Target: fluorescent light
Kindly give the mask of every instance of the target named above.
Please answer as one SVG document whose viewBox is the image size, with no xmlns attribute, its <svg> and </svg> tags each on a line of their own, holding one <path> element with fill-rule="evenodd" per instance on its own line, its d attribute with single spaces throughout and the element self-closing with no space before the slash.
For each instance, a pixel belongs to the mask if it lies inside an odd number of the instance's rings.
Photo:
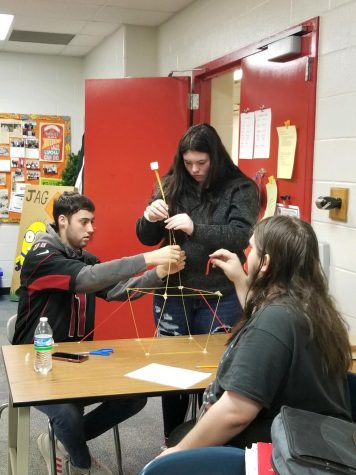
<svg viewBox="0 0 356 475">
<path fill-rule="evenodd" d="M 238 69 L 234 71 L 234 76 L 233 74 L 234 80 L 235 81 L 240 81 L 242 78 L 242 69 Z"/>
<path fill-rule="evenodd" d="M 0 14 L 0 40 L 5 40 L 5 38 L 6 38 L 14 18 L 14 15 L 4 14 Z"/>
</svg>

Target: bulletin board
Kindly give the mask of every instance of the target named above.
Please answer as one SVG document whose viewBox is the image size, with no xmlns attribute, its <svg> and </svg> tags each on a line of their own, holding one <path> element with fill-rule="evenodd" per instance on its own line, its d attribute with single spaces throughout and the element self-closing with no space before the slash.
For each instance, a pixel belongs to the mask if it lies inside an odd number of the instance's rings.
<svg viewBox="0 0 356 475">
<path fill-rule="evenodd" d="M 20 223 L 24 194 L 26 185 L 61 185 L 61 176 L 71 151 L 71 133 L 70 118 L 66 116 L 58 116 L 30 114 L 0 113 L 0 222 Z"/>
</svg>

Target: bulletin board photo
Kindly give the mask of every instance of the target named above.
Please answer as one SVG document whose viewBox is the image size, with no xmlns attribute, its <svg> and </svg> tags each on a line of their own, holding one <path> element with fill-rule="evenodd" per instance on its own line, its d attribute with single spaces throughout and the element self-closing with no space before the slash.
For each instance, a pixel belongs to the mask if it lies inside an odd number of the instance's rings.
<svg viewBox="0 0 356 475">
<path fill-rule="evenodd" d="M 0 222 L 20 223 L 26 185 L 61 185 L 61 176 L 71 152 L 71 135 L 70 118 L 66 116 L 58 116 L 27 114 L 0 113 Z"/>
</svg>

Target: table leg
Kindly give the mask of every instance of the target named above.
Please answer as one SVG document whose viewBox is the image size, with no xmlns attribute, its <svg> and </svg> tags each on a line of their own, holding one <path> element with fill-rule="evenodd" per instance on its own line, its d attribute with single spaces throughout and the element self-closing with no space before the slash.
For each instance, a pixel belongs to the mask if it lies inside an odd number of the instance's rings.
<svg viewBox="0 0 356 475">
<path fill-rule="evenodd" d="M 16 474 L 17 470 L 16 464 L 17 444 L 18 422 L 18 414 L 17 409 L 13 407 L 11 395 L 9 395 L 8 414 L 8 475 Z"/>
<path fill-rule="evenodd" d="M 28 475 L 29 463 L 29 448 L 30 426 L 30 407 L 14 408 L 10 394 L 9 398 L 8 417 L 8 475 Z"/>
<path fill-rule="evenodd" d="M 17 475 L 28 475 L 29 465 L 29 455 L 30 433 L 30 407 L 19 407 L 18 410 L 18 423 L 17 446 Z"/>
</svg>

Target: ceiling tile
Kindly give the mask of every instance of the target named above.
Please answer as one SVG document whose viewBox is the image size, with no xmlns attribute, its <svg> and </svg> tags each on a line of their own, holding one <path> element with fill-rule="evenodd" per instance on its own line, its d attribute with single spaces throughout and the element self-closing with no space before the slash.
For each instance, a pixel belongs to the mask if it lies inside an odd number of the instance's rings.
<svg viewBox="0 0 356 475">
<path fill-rule="evenodd" d="M 33 16 L 27 17 L 20 15 L 15 17 L 13 27 L 13 29 L 29 31 L 43 31 L 57 33 L 72 33 L 74 34 L 82 30 L 86 23 L 85 21 L 75 21 L 70 20 L 63 22 L 63 20 L 58 18 L 48 18 L 44 19 L 41 17 L 35 17 Z"/>
<path fill-rule="evenodd" d="M 96 12 L 103 7 L 96 5 L 89 5 L 81 3 L 77 1 L 64 1 L 59 3 L 53 0 L 26 0 L 20 14 L 27 16 L 36 16 L 44 18 L 64 18 L 72 20 L 87 20 L 95 16 Z M 15 4 L 19 0 L 14 0 Z"/>
<path fill-rule="evenodd" d="M 109 2 L 106 0 L 73 0 L 74 2 L 79 4 L 83 4 L 88 5 L 86 4 L 93 5 L 102 6 L 107 4 Z M 64 3 L 68 2 L 68 0 L 48 0 L 57 3 Z"/>
<path fill-rule="evenodd" d="M 108 5 L 127 8 L 130 9 L 149 10 L 154 11 L 175 12 L 179 11 L 184 8 L 189 4 L 193 2 L 194 0 L 136 0 L 109 0 L 105 3 Z"/>
<path fill-rule="evenodd" d="M 98 35 L 108 36 L 109 35 L 118 29 L 121 24 L 121 23 L 118 22 L 117 24 L 105 22 L 95 21 L 91 21 L 86 23 L 85 24 L 81 29 L 80 32 L 81 34 Z"/>
<path fill-rule="evenodd" d="M 170 16 L 170 14 L 166 12 L 160 12 L 146 11 L 113 7 L 103 7 L 97 14 L 96 19 L 102 21 L 106 21 L 110 22 L 110 19 L 115 19 L 120 20 L 121 23 L 125 23 L 135 25 L 156 26 L 167 20 Z"/>
<path fill-rule="evenodd" d="M 85 56 L 92 50 L 92 46 L 74 46 L 68 45 L 64 47 L 62 53 L 61 51 L 61 55 L 66 56 Z"/>
<path fill-rule="evenodd" d="M 17 52 L 35 54 L 48 54 L 53 55 L 60 54 L 64 47 L 63 45 L 52 45 L 32 43 L 12 42 L 7 42 L 6 46 L 4 47 L 4 51 L 11 52 Z"/>
<path fill-rule="evenodd" d="M 101 42 L 104 38 L 104 36 L 92 35 L 86 35 L 78 34 L 73 38 L 69 44 L 71 46 L 91 46 L 91 47 L 95 46 Z"/>
</svg>

